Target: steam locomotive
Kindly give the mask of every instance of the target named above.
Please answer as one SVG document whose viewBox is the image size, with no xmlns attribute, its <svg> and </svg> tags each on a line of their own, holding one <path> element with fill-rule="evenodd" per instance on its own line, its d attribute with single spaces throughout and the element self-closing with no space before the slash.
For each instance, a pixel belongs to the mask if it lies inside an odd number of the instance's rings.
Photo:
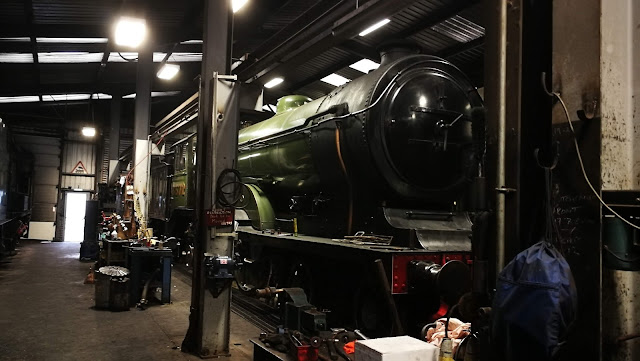
<svg viewBox="0 0 640 361">
<path fill-rule="evenodd" d="M 404 332 L 415 333 L 420 324 L 429 322 L 457 302 L 470 286 L 471 242 L 470 237 L 474 212 L 483 208 L 484 184 L 482 180 L 485 137 L 482 100 L 476 90 L 460 70 L 444 59 L 416 53 L 407 49 L 392 47 L 382 50 L 380 68 L 331 91 L 326 96 L 313 100 L 303 96 L 286 96 L 280 99 L 273 117 L 242 129 L 239 134 L 236 178 L 227 182 L 228 190 L 217 193 L 223 205 L 236 208 L 236 219 L 239 223 L 236 250 L 245 260 L 245 266 L 235 275 L 240 289 L 266 298 L 274 288 L 302 287 L 311 303 L 330 312 L 330 321 L 360 329 L 376 335 Z M 194 219 L 196 134 L 173 145 L 173 170 L 161 165 L 153 168 L 154 184 L 151 195 L 157 208 L 168 207 L 169 229 L 184 238 L 186 227 L 176 226 L 178 218 Z"/>
<path fill-rule="evenodd" d="M 0 256 L 11 254 L 15 249 L 20 237 L 26 236 L 30 216 L 31 204 L 31 179 L 33 171 L 33 155 L 19 148 L 13 141 L 5 124 L 0 120 Z"/>
</svg>

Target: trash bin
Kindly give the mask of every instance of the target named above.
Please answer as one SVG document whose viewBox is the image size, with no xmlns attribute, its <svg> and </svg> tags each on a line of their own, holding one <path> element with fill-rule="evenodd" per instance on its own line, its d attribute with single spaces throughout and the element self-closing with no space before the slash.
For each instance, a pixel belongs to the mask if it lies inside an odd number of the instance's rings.
<svg viewBox="0 0 640 361">
<path fill-rule="evenodd" d="M 130 279 L 125 277 L 124 278 L 116 277 L 112 277 L 110 281 L 109 298 L 109 309 L 112 311 L 128 311 L 130 307 L 129 300 L 129 291 Z"/>
<path fill-rule="evenodd" d="M 98 269 L 96 273 L 95 292 L 95 307 L 101 309 L 110 309 L 116 311 L 128 310 L 129 296 L 129 279 L 125 277 L 129 274 L 129 270 L 123 267 L 115 266 L 106 266 Z M 126 308 L 123 307 L 122 301 L 126 301 Z M 122 295 L 123 291 L 126 295 Z"/>
<path fill-rule="evenodd" d="M 98 269 L 100 270 L 95 271 L 95 307 L 99 309 L 107 309 L 109 306 L 109 300 L 110 276 L 106 274 L 101 272 L 102 268 Z"/>
</svg>

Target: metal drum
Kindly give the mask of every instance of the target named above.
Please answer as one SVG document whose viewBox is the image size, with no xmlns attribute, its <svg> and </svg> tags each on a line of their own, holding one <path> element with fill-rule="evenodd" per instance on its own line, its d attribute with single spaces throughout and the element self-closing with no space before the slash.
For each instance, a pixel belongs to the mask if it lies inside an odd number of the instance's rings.
<svg viewBox="0 0 640 361">
<path fill-rule="evenodd" d="M 95 307 L 99 309 L 112 309 L 112 302 L 120 303 L 121 295 L 120 297 L 121 288 L 124 288 L 128 293 L 128 278 L 124 278 L 129 274 L 129 270 L 123 267 L 115 266 L 106 266 L 96 270 L 95 285 Z M 113 286 L 114 282 L 118 285 Z M 127 280 L 127 283 L 122 281 Z"/>
</svg>

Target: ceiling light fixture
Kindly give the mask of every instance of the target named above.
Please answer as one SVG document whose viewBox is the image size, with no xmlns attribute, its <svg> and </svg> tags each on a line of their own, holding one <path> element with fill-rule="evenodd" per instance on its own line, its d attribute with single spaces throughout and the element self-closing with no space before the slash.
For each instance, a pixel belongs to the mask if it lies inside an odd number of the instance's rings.
<svg viewBox="0 0 640 361">
<path fill-rule="evenodd" d="M 377 63 L 368 59 L 363 59 L 359 61 L 350 65 L 349 67 L 351 68 L 359 71 L 366 74 L 373 70 L 377 69 L 379 67 L 379 63 Z"/>
<path fill-rule="evenodd" d="M 376 30 L 389 23 L 391 21 L 388 19 L 384 19 L 380 21 L 367 28 L 360 33 L 359 32 L 359 36 L 365 36 L 370 33 Z"/>
<path fill-rule="evenodd" d="M 96 132 L 96 129 L 93 127 L 84 127 L 83 126 L 82 131 L 83 136 L 87 137 L 91 137 L 95 136 Z"/>
<path fill-rule="evenodd" d="M 232 0 L 232 7 L 233 13 L 235 13 L 241 9 L 249 1 L 247 0 Z"/>
<path fill-rule="evenodd" d="M 200 40 L 194 39 L 192 40 L 188 40 L 180 42 L 180 44 L 186 45 L 191 44 L 203 44 L 203 40 Z"/>
<path fill-rule="evenodd" d="M 321 79 L 321 81 L 325 82 L 334 86 L 340 86 L 345 84 L 349 82 L 351 80 L 349 79 L 334 73 L 331 74 Z"/>
<path fill-rule="evenodd" d="M 128 17 L 121 17 L 116 25 L 115 32 L 115 42 L 117 45 L 135 48 L 139 46 L 144 40 L 146 36 L 146 22 L 144 19 Z"/>
<path fill-rule="evenodd" d="M 264 87 L 267 88 L 272 88 L 282 83 L 283 82 L 283 78 L 277 77 L 264 84 Z"/>
<path fill-rule="evenodd" d="M 163 64 L 157 73 L 157 77 L 161 79 L 168 80 L 174 78 L 180 70 L 180 66 L 175 64 Z"/>
</svg>

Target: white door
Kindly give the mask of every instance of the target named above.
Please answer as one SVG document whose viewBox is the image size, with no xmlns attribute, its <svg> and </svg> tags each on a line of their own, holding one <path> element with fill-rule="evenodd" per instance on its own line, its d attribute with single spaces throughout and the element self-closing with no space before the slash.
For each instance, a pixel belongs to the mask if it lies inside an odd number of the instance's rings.
<svg viewBox="0 0 640 361">
<path fill-rule="evenodd" d="M 88 192 L 66 192 L 65 211 L 64 240 L 66 242 L 72 242 L 79 243 L 83 241 L 84 237 L 86 203 L 88 196 Z"/>
</svg>

